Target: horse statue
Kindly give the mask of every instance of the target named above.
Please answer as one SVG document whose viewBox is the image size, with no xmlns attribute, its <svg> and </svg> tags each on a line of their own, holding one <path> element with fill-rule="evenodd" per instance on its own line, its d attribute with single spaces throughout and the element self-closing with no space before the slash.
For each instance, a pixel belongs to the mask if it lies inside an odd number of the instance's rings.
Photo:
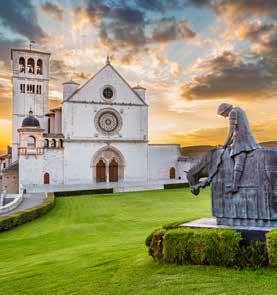
<svg viewBox="0 0 277 295">
<path fill-rule="evenodd" d="M 257 226 L 261 227 L 272 226 L 277 226 L 277 150 L 257 149 L 248 153 L 246 158 L 244 170 L 241 178 L 238 191 L 234 193 L 229 192 L 232 185 L 232 173 L 234 169 L 234 161 L 230 155 L 230 148 L 217 148 L 210 151 L 194 166 L 187 172 L 187 178 L 193 194 L 198 196 L 200 189 L 211 184 L 212 213 L 216 218 L 217 224 L 233 226 Z"/>
</svg>

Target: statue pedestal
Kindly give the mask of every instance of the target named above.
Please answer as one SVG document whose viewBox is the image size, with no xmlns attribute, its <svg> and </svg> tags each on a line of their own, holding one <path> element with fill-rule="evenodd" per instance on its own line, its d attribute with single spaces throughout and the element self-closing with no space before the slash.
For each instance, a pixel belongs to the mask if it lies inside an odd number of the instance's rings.
<svg viewBox="0 0 277 295">
<path fill-rule="evenodd" d="M 235 226 L 221 225 L 217 224 L 216 219 L 217 218 L 203 218 L 188 222 L 180 225 L 180 227 L 197 228 L 203 228 L 201 229 L 210 228 L 228 228 L 233 229 L 241 233 L 243 238 L 246 242 L 248 241 L 265 240 L 265 234 L 270 231 L 274 228 L 277 228 L 275 227 L 267 227 L 245 226 Z"/>
</svg>

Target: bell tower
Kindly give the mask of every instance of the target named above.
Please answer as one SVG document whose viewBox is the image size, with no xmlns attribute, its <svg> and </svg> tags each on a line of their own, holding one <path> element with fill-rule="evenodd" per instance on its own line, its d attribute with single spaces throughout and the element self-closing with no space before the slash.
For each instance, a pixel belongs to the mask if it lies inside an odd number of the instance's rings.
<svg viewBox="0 0 277 295">
<path fill-rule="evenodd" d="M 44 116 L 48 111 L 48 95 L 49 73 L 49 63 L 50 53 L 42 52 L 30 49 L 11 49 L 12 73 L 13 98 L 12 101 L 12 161 L 16 161 L 18 157 L 19 138 L 18 129 L 21 127 L 22 121 L 28 114 L 31 109 L 34 115 L 39 121 L 42 128 L 47 130 L 47 117 Z"/>
</svg>

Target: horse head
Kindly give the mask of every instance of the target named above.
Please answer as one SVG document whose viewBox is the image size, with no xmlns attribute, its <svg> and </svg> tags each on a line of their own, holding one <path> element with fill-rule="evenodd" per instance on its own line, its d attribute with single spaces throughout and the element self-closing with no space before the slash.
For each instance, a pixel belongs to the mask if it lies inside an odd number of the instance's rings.
<svg viewBox="0 0 277 295">
<path fill-rule="evenodd" d="M 213 177 L 217 172 L 222 160 L 222 156 L 224 152 L 224 149 L 220 148 L 215 148 L 217 149 L 210 150 L 205 156 L 200 159 L 198 163 L 193 166 L 188 172 L 187 175 L 187 179 L 191 189 L 191 191 L 194 195 L 198 195 L 200 193 L 200 189 L 203 188 L 208 185 L 211 181 Z M 201 178 L 207 178 L 203 181 L 201 181 Z"/>
</svg>

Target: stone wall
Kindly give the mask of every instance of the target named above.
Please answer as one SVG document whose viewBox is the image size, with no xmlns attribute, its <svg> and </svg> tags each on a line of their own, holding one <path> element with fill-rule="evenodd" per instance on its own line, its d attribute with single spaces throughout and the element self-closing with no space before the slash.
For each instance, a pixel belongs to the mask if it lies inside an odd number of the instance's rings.
<svg viewBox="0 0 277 295">
<path fill-rule="evenodd" d="M 177 179 L 179 178 L 178 167 L 178 158 L 180 155 L 180 146 L 176 144 L 177 145 L 163 145 L 156 144 L 152 145 L 148 145 L 148 176 L 149 180 L 162 179 L 170 179 L 170 168 L 175 168 L 175 178 Z"/>
</svg>

